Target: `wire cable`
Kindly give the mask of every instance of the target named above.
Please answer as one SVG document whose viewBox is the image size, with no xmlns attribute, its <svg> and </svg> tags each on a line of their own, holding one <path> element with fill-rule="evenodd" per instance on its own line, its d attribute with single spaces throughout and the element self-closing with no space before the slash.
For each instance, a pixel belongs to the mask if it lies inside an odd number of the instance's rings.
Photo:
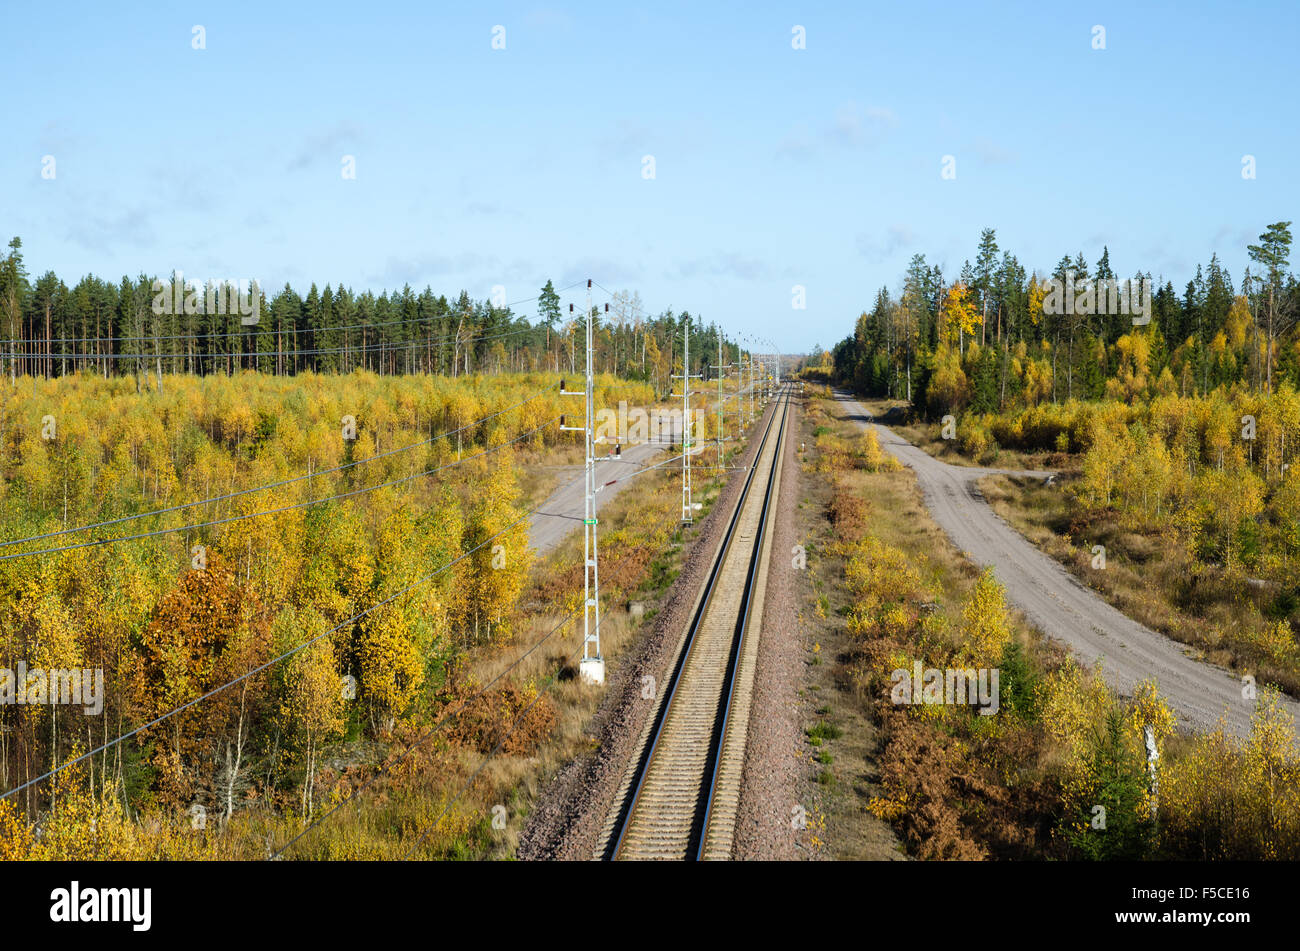
<svg viewBox="0 0 1300 951">
<path fill-rule="evenodd" d="M 308 500 L 272 509 L 129 535 L 83 542 L 52 548 L 0 555 L 0 562 L 45 554 L 52 554 L 121 542 L 138 540 L 195 529 L 204 528 L 292 511 L 322 503 L 347 499 L 378 490 L 406 483 L 418 478 L 433 474 L 500 450 L 528 437 L 558 421 L 557 416 L 526 432 L 519 434 L 506 442 L 447 464 L 387 482 L 317 499 Z"/>
<path fill-rule="evenodd" d="M 331 815 L 346 805 L 359 803 L 359 797 L 386 773 L 430 739 L 453 717 L 463 711 L 468 704 L 482 695 L 539 648 L 557 632 L 576 618 L 580 607 L 569 613 L 564 619 L 496 676 L 463 702 L 454 710 L 441 712 L 436 723 L 404 748 L 397 757 L 386 762 L 372 777 L 352 791 L 348 798 L 338 803 L 314 820 L 300 832 L 281 846 L 270 856 L 270 860 L 280 859 L 286 850 L 324 822 Z"/>
<path fill-rule="evenodd" d="M 441 822 L 455 803 L 459 801 L 472 786 L 475 780 L 502 748 L 523 719 L 559 679 L 559 675 L 563 668 L 563 663 L 537 692 L 533 700 L 516 715 L 510 727 L 490 753 L 484 759 L 457 793 L 447 804 L 434 822 L 427 826 L 412 847 L 402 857 L 402 861 L 407 861 L 419 848 L 427 837 Z M 571 662 L 580 656 L 581 646 L 571 655 L 564 659 Z M 598 633 L 600 623 L 595 627 Z"/>
<path fill-rule="evenodd" d="M 405 324 L 423 324 L 431 321 L 457 317 L 453 312 L 444 315 L 419 317 L 414 319 L 402 318 L 386 321 L 353 324 L 330 328 L 289 328 L 285 329 L 212 333 L 178 334 L 157 336 L 146 335 L 110 337 L 82 337 L 30 338 L 32 342 L 47 343 L 87 343 L 180 340 L 203 340 L 297 333 L 304 334 L 324 330 L 329 333 L 353 330 L 363 330 Z M 493 310 L 502 311 L 519 304 L 532 302 L 540 299 L 541 293 L 535 296 L 508 302 Z M 583 281 L 576 282 L 553 291 L 558 294 L 579 286 Z M 189 315 L 190 316 L 233 316 L 233 314 L 221 315 Z M 158 316 L 181 316 L 185 315 L 167 314 Z M 445 339 L 452 339 L 450 334 Z"/>
<path fill-rule="evenodd" d="M 507 526 L 449 562 L 361 612 L 348 618 L 334 627 L 267 661 L 255 668 L 199 696 L 164 713 L 148 722 L 73 759 L 0 795 L 1 801 L 97 754 L 101 753 L 193 706 L 267 669 L 322 639 L 365 617 L 453 567 L 486 545 L 510 531 L 527 519 L 533 512 L 525 513 Z"/>
</svg>

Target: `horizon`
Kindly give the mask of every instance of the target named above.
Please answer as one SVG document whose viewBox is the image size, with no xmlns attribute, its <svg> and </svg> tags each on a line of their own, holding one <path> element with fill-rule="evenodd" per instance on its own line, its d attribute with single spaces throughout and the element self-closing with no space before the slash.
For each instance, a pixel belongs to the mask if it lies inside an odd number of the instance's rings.
<svg viewBox="0 0 1300 951">
<path fill-rule="evenodd" d="M 4 46 L 14 106 L 0 171 L 12 185 L 0 195 L 2 238 L 21 237 L 30 273 L 56 272 L 69 286 L 83 275 L 196 274 L 305 291 L 311 283 L 382 293 L 404 286 L 485 300 L 499 284 L 510 301 L 589 277 L 613 290 L 639 291 L 648 314 L 685 310 L 730 332 L 772 337 L 784 353 L 801 353 L 841 338 L 882 287 L 895 290 L 913 253 L 955 276 L 988 226 L 1029 271 L 1047 274 L 1063 253 L 1095 261 L 1106 246 L 1117 273 L 1146 272 L 1179 291 L 1215 253 L 1238 286 L 1247 265 L 1247 248 L 1271 221 L 1295 219 L 1296 182 L 1282 171 L 1300 143 L 1258 89 L 1282 88 L 1294 7 L 1261 3 L 1276 28 L 1260 33 L 1250 17 L 1214 18 L 1212 5 L 1096 5 L 1086 16 L 1017 3 L 1009 16 L 948 4 L 909 5 L 905 10 L 798 13 L 768 5 L 739 12 L 666 7 L 625 13 L 592 5 L 507 4 L 492 13 L 431 11 L 409 3 L 378 11 L 325 3 L 309 17 L 239 2 L 214 15 L 157 10 L 107 11 L 79 3 L 58 12 L 15 10 Z M 149 102 L 144 134 L 123 104 Z"/>
</svg>

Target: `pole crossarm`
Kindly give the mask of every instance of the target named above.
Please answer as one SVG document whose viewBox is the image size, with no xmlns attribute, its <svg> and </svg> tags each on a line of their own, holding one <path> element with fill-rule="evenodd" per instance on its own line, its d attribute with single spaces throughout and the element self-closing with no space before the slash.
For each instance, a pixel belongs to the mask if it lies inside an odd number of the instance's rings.
<svg viewBox="0 0 1300 951">
<path fill-rule="evenodd" d="M 599 594 L 597 493 L 595 444 L 604 441 L 604 437 L 596 438 L 594 431 L 595 410 L 594 401 L 594 336 L 591 294 L 592 281 L 588 278 L 585 326 L 585 385 L 582 391 L 569 391 L 561 380 L 561 395 L 585 398 L 583 426 L 569 426 L 565 417 L 560 420 L 562 430 L 583 432 L 584 436 L 584 584 L 583 598 L 584 628 L 580 673 L 583 681 L 599 685 L 604 683 L 604 662 L 599 640 L 600 610 Z"/>
</svg>

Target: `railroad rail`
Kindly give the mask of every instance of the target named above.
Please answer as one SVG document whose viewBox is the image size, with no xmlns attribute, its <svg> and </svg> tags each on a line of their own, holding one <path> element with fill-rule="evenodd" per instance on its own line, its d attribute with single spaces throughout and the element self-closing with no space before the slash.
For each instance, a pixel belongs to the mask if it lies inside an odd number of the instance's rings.
<svg viewBox="0 0 1300 951">
<path fill-rule="evenodd" d="M 778 489 L 790 394 L 783 388 L 777 395 L 751 468 L 676 654 L 669 682 L 661 691 L 605 825 L 598 857 L 623 860 L 650 859 L 687 860 L 731 858 L 748 726 L 770 539 L 767 525 Z"/>
</svg>

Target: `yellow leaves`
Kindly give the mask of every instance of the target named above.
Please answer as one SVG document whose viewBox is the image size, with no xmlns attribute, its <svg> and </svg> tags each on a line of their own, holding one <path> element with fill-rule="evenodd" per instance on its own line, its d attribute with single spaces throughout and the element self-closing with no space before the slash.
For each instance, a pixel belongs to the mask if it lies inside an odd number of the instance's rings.
<svg viewBox="0 0 1300 951">
<path fill-rule="evenodd" d="M 816 462 L 813 471 L 822 472 L 842 471 L 853 468 L 854 449 L 847 439 L 830 432 L 815 436 L 814 442 L 816 449 Z"/>
<path fill-rule="evenodd" d="M 981 421 L 976 421 L 968 416 L 964 422 L 960 432 L 959 443 L 963 452 L 982 464 L 992 464 L 996 459 L 998 447 L 987 426 Z"/>
<path fill-rule="evenodd" d="M 1137 330 L 1120 337 L 1115 346 L 1117 363 L 1114 377 L 1106 381 L 1107 397 L 1129 403 L 1147 391 L 1150 368 L 1151 336 L 1149 331 Z"/>
<path fill-rule="evenodd" d="M 900 792 L 892 797 L 873 796 L 869 801 L 867 807 L 872 814 L 885 821 L 896 821 L 907 813 L 910 805 L 907 794 Z"/>
<path fill-rule="evenodd" d="M 1046 678 L 1039 688 L 1043 723 L 1049 734 L 1064 744 L 1070 755 L 1070 764 L 1077 769 L 1087 749 L 1089 739 L 1096 733 L 1106 713 L 1113 704 L 1113 698 L 1098 668 L 1088 672 L 1082 671 L 1071 658 L 1065 664 Z"/>
<path fill-rule="evenodd" d="M 1160 816 L 1162 836 L 1174 853 L 1205 859 L 1293 859 L 1300 854 L 1300 763 L 1294 743 L 1295 724 L 1273 690 L 1262 691 L 1252 718 L 1251 735 L 1240 744 L 1227 737 L 1222 725 L 1211 733 L 1195 737 L 1176 759 L 1162 759 L 1160 774 Z"/>
<path fill-rule="evenodd" d="M 934 355 L 935 367 L 927 393 L 927 399 L 932 410 L 937 414 L 947 414 L 961 408 L 969 402 L 971 397 L 971 385 L 962 366 L 960 355 L 948 345 L 941 345 Z"/>
<path fill-rule="evenodd" d="M 963 647 L 967 657 L 977 666 L 991 668 L 998 665 L 1012 636 L 1009 619 L 1004 598 L 1004 589 L 996 579 L 992 568 L 988 568 L 981 574 L 963 609 Z"/>
<path fill-rule="evenodd" d="M 1235 297 L 1224 324 L 1225 342 L 1235 350 L 1239 350 L 1245 345 L 1248 334 L 1255 329 L 1255 322 L 1250 310 L 1247 300 L 1242 294 Z"/>
<path fill-rule="evenodd" d="M 1264 486 L 1260 478 L 1248 469 L 1230 470 L 1205 470 L 1197 480 L 1196 494 L 1204 524 L 1217 540 L 1223 552 L 1224 563 L 1231 566 L 1239 561 L 1240 546 L 1236 533 L 1244 520 L 1255 517 L 1263 510 Z"/>
<path fill-rule="evenodd" d="M 959 339 L 960 334 L 971 335 L 983 322 L 983 317 L 970 297 L 969 289 L 959 280 L 948 289 L 943 304 L 943 329 L 944 339 L 951 343 Z"/>
<path fill-rule="evenodd" d="M 466 526 L 463 548 L 471 553 L 468 559 L 470 566 L 464 609 L 476 635 L 484 623 L 490 629 L 502 624 L 512 611 L 524 585 L 533 554 L 528 546 L 527 523 L 520 520 L 523 513 L 514 505 L 519 493 L 509 452 L 501 452 L 487 482 L 479 489 Z"/>
<path fill-rule="evenodd" d="M 397 717 L 404 714 L 425 680 L 422 654 L 416 642 L 416 633 L 400 602 L 393 602 L 372 612 L 362 620 L 357 653 L 360 666 L 360 681 L 368 704 L 389 728 Z"/>
<path fill-rule="evenodd" d="M 882 451 L 877 434 L 874 427 L 868 427 L 864 432 L 861 443 L 861 453 L 863 464 L 868 471 L 877 472 L 883 471 L 888 472 L 898 471 L 902 466 L 893 455 Z"/>
<path fill-rule="evenodd" d="M 915 623 L 915 616 L 900 604 L 895 604 L 884 610 L 879 619 L 879 627 L 883 636 L 894 639 L 902 639 L 909 635 Z"/>
<path fill-rule="evenodd" d="M 99 794 L 91 790 L 86 782 L 84 763 L 69 767 L 50 781 L 55 788 L 51 806 L 42 818 L 40 837 L 19 833 L 19 847 L 26 846 L 25 858 L 36 860 L 114 860 L 132 857 L 133 828 L 123 813 L 118 791 L 110 787 Z M 5 812 L 0 808 L 0 857 L 5 854 L 3 829 L 6 823 Z M 81 752 L 76 747 L 69 753 L 68 760 L 75 758 Z M 9 820 L 22 821 L 15 813 L 10 813 Z"/>
<path fill-rule="evenodd" d="M 1084 459 L 1081 489 L 1093 505 L 1109 506 L 1114 489 L 1125 460 L 1132 451 L 1132 440 L 1127 428 L 1121 428 L 1118 432 L 1103 420 L 1097 419 L 1094 425 L 1090 447 Z"/>
<path fill-rule="evenodd" d="M 855 601 L 871 597 L 883 602 L 895 602 L 912 597 L 923 587 L 920 575 L 904 552 L 868 536 L 855 543 L 851 549 L 845 572 L 846 582 Z"/>
<path fill-rule="evenodd" d="M 342 732 L 344 700 L 341 677 L 336 667 L 333 645 L 328 637 L 321 637 L 289 659 L 285 674 L 286 694 L 285 711 L 294 730 L 315 744 Z M 301 636 L 308 641 L 321 635 L 327 628 L 323 618 L 311 611 L 302 618 Z"/>
<path fill-rule="evenodd" d="M 1154 678 L 1150 678 L 1139 683 L 1136 687 L 1129 708 L 1130 722 L 1138 734 L 1143 734 L 1145 727 L 1152 727 L 1158 744 L 1172 734 L 1176 724 L 1176 717 L 1165 701 L 1160 695 Z"/>
<path fill-rule="evenodd" d="M 1241 639 L 1257 651 L 1262 657 L 1275 664 L 1295 663 L 1298 643 L 1287 619 L 1280 619 L 1261 628 L 1247 630 Z"/>
<path fill-rule="evenodd" d="M 1166 365 L 1161 371 L 1154 388 L 1156 393 L 1166 396 L 1172 395 L 1176 392 L 1178 384 L 1175 380 L 1170 368 Z"/>
<path fill-rule="evenodd" d="M 1034 403 L 1040 403 L 1048 398 L 1052 392 L 1052 372 L 1050 363 L 1044 359 L 1035 359 L 1026 364 L 1023 378 L 1025 398 Z"/>
<path fill-rule="evenodd" d="M 1125 508 L 1140 510 L 1146 517 L 1159 516 L 1162 512 L 1165 501 L 1174 486 L 1176 474 L 1171 456 L 1163 439 L 1153 434 L 1148 434 L 1130 443 L 1130 450 L 1120 460 L 1118 485 L 1121 502 Z"/>
<path fill-rule="evenodd" d="M 1251 735 L 1244 748 L 1246 767 L 1249 775 L 1257 776 L 1261 782 L 1282 780 L 1288 777 L 1297 778 L 1297 751 L 1295 735 L 1295 721 L 1282 704 L 1281 696 L 1276 690 L 1265 689 L 1260 692 L 1251 720 Z"/>
<path fill-rule="evenodd" d="M 31 831 L 12 799 L 0 799 L 0 861 L 14 861 L 27 859 L 32 845 L 33 837 Z"/>
<path fill-rule="evenodd" d="M 1300 462 L 1290 466 L 1280 486 L 1274 494 L 1270 508 L 1292 547 L 1300 547 Z"/>
</svg>

